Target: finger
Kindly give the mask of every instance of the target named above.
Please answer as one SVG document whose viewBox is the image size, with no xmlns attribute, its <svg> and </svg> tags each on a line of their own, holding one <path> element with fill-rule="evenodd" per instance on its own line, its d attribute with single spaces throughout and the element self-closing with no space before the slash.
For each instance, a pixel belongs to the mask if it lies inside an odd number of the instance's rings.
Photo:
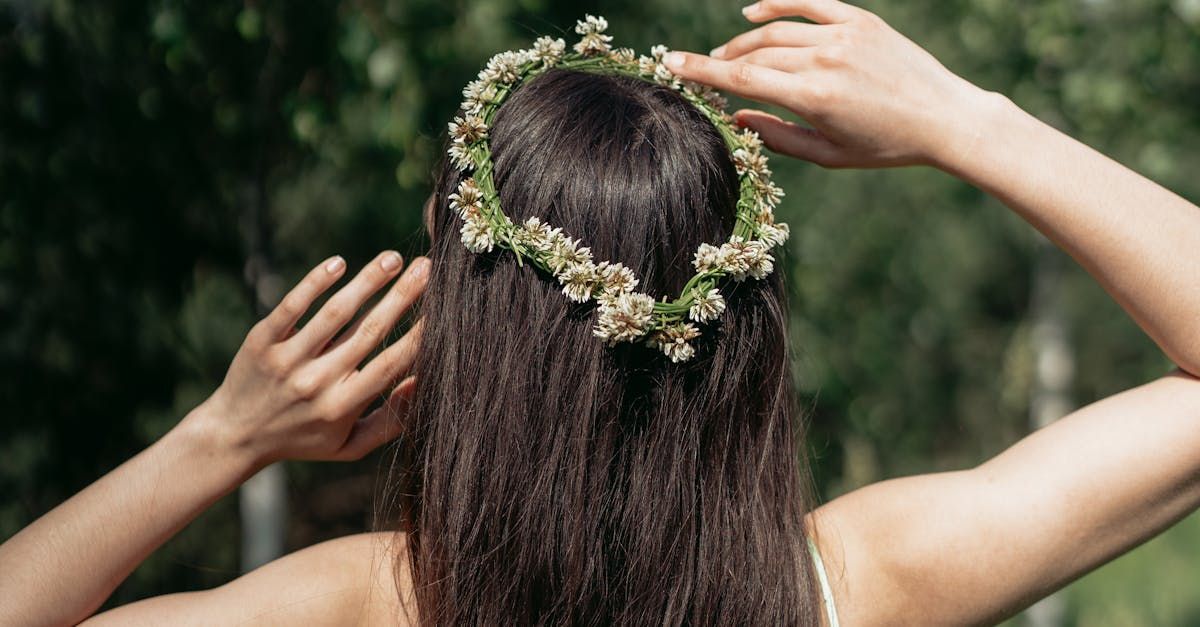
<svg viewBox="0 0 1200 627">
<path fill-rule="evenodd" d="M 856 16 L 861 10 L 838 0 L 761 0 L 744 8 L 743 13 L 747 19 L 753 22 L 761 22 L 782 17 L 803 17 L 819 24 L 828 24 L 848 21 Z"/>
<path fill-rule="evenodd" d="M 404 418 L 416 390 L 416 378 L 410 376 L 400 383 L 391 393 L 387 401 L 380 407 L 355 423 L 348 435 L 346 440 L 335 454 L 335 459 L 348 460 L 360 459 L 373 450 L 399 436 L 404 427 Z"/>
<path fill-rule="evenodd" d="M 348 398 L 353 402 L 359 402 L 373 398 L 408 372 L 416 357 L 423 329 L 423 319 L 417 321 L 405 335 L 384 350 L 346 381 Z"/>
<path fill-rule="evenodd" d="M 371 351 L 377 347 L 403 314 L 419 297 L 427 285 L 430 263 L 427 257 L 417 257 L 381 300 L 339 337 L 329 349 L 328 354 L 331 360 L 343 367 L 356 367 Z"/>
<path fill-rule="evenodd" d="M 812 67 L 816 48 L 794 48 L 775 47 L 771 48 L 761 48 L 741 56 L 736 61 L 773 69 L 783 72 L 793 73 Z"/>
<path fill-rule="evenodd" d="M 342 257 L 336 255 L 326 260 L 309 272 L 280 302 L 262 322 L 265 331 L 271 341 L 278 341 L 288 337 L 296 323 L 318 297 L 336 282 L 344 273 L 346 265 Z"/>
<path fill-rule="evenodd" d="M 767 147 L 774 151 L 810 161 L 826 167 L 837 167 L 844 161 L 841 149 L 815 130 L 782 119 L 777 116 L 754 110 L 741 110 L 735 113 L 735 119 L 739 125 L 756 131 Z"/>
<path fill-rule="evenodd" d="M 787 21 L 776 21 L 737 36 L 712 51 L 709 56 L 717 59 L 731 60 L 758 49 L 768 47 L 805 47 L 819 45 L 829 40 L 829 26 Z"/>
<path fill-rule="evenodd" d="M 324 348 L 331 338 L 346 325 L 367 299 L 398 273 L 404 262 L 399 254 L 393 251 L 388 251 L 381 254 L 361 271 L 345 286 L 332 296 L 304 327 L 288 340 L 289 352 L 301 355 L 314 354 Z"/>
<path fill-rule="evenodd" d="M 765 67 L 733 61 L 716 60 L 699 54 L 673 51 L 664 56 L 664 63 L 670 70 L 681 78 L 698 82 L 751 99 L 780 104 L 786 95 L 786 88 L 791 78 L 789 74 Z"/>
<path fill-rule="evenodd" d="M 393 283 L 391 288 L 381 301 L 373 306 L 368 313 L 360 317 L 325 349 L 325 353 L 332 353 L 349 342 L 367 326 L 368 335 L 375 335 L 371 327 L 392 303 L 397 295 L 404 295 L 405 290 L 415 288 L 417 292 L 412 300 L 403 306 L 397 316 L 389 323 L 393 326 L 399 317 L 423 291 L 428 277 L 428 258 L 422 256 L 413 260 L 397 282 Z M 382 340 L 383 333 L 379 333 L 379 340 Z M 412 285 L 415 280 L 418 284 Z M 377 339 L 374 344 L 378 343 Z"/>
</svg>

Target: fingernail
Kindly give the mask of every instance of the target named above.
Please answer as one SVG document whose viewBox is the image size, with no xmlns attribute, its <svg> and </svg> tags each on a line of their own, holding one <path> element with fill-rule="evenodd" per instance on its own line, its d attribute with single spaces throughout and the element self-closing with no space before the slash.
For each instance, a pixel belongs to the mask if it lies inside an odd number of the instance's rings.
<svg viewBox="0 0 1200 627">
<path fill-rule="evenodd" d="M 683 56 L 681 53 L 672 51 L 664 55 L 663 60 L 664 65 L 673 70 L 678 69 L 683 63 Z"/>
<path fill-rule="evenodd" d="M 401 264 L 401 256 L 393 251 L 384 255 L 381 261 L 381 265 L 384 271 L 389 272 L 396 270 Z"/>
<path fill-rule="evenodd" d="M 431 261 L 425 257 L 420 257 L 411 265 L 409 272 L 416 278 L 422 278 L 429 273 L 431 266 Z"/>
<path fill-rule="evenodd" d="M 723 57 L 725 52 L 725 47 L 726 46 L 722 45 L 710 51 L 709 56 L 715 58 L 719 59 Z"/>
<path fill-rule="evenodd" d="M 335 256 L 326 263 L 325 266 L 327 273 L 334 274 L 342 270 L 345 265 L 344 259 L 340 256 Z"/>
<path fill-rule="evenodd" d="M 743 15 L 749 17 L 752 13 L 756 13 L 759 9 L 760 3 L 756 2 L 746 6 L 742 9 Z"/>
</svg>

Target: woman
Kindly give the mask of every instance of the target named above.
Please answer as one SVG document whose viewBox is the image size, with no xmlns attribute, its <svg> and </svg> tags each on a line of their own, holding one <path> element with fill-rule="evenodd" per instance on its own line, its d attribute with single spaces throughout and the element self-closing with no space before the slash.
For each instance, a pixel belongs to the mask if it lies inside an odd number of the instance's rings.
<svg viewBox="0 0 1200 627">
<path fill-rule="evenodd" d="M 1088 406 L 1026 438 L 975 469 L 881 481 L 809 511 L 788 389 L 778 278 L 733 287 L 719 332 L 684 366 L 650 358 L 633 346 L 603 347 L 589 336 L 592 310 L 568 306 L 555 286 L 505 254 L 479 258 L 462 249 L 447 199 L 459 175 L 446 166 L 427 216 L 434 260 L 416 259 L 401 276 L 399 256 L 386 252 L 342 288 L 299 330 L 296 322 L 346 270 L 338 257 L 315 268 L 247 338 L 219 389 L 163 439 L 0 546 L 0 618 L 4 624 L 62 624 L 87 618 L 138 562 L 213 501 L 262 466 L 278 459 L 356 458 L 405 431 L 395 483 L 397 533 L 366 534 L 328 542 L 292 554 L 217 589 L 149 599 L 94 616 L 88 623 L 365 623 L 683 622 L 831 624 L 981 624 L 997 622 L 1158 533 L 1200 504 L 1200 209 L 1023 113 L 1004 97 L 974 88 L 868 12 L 834 0 L 772 0 L 746 7 L 754 23 L 795 15 L 814 23 L 777 21 L 739 36 L 707 55 L 670 53 L 662 61 L 678 75 L 791 109 L 813 129 L 756 111 L 739 112 L 739 122 L 759 132 L 770 149 L 834 168 L 931 164 L 993 193 L 1083 264 L 1180 368 L 1160 379 Z M 666 90 L 565 72 L 532 82 L 509 98 L 492 130 L 496 183 L 513 219 L 548 214 L 564 229 L 586 233 L 592 248 L 635 269 L 648 287 L 672 292 L 691 271 L 683 252 L 729 233 L 732 167 L 711 128 Z M 360 363 L 427 286 L 420 324 L 361 368 Z M 382 299 L 354 324 L 352 313 L 399 274 Z M 387 405 L 358 419 L 371 400 L 390 389 Z"/>
</svg>

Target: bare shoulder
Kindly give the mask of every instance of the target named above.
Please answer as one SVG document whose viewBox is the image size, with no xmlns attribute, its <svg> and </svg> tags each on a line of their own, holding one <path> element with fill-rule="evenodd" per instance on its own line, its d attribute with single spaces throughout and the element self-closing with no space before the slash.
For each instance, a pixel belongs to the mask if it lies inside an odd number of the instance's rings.
<svg viewBox="0 0 1200 627">
<path fill-rule="evenodd" d="M 836 612 L 840 623 L 853 624 L 846 620 L 848 614 L 853 614 L 851 604 L 855 594 L 850 588 L 850 581 L 846 575 L 847 567 L 846 538 L 837 522 L 839 508 L 827 504 L 814 510 L 805 517 L 805 534 L 817 547 L 834 602 Z M 829 627 L 822 614 L 822 625 Z M 826 601 L 822 598 L 822 605 Z"/>
<path fill-rule="evenodd" d="M 84 623 L 90 627 L 109 624 L 152 624 L 203 625 L 232 623 L 256 625 L 292 624 L 321 625 L 414 625 L 404 607 L 414 608 L 405 560 L 401 560 L 405 545 L 403 534 L 380 532 L 352 535 L 320 543 L 280 558 L 225 585 L 211 590 L 161 596 L 120 607 L 96 616 Z"/>
<path fill-rule="evenodd" d="M 820 553 L 840 623 L 844 625 L 874 625 L 903 624 L 896 617 L 905 615 L 906 605 L 912 600 L 909 591 L 898 585 L 890 566 L 898 547 L 887 545 L 894 542 L 902 542 L 906 523 L 902 518 L 887 522 L 878 520 L 884 509 L 895 515 L 895 510 L 887 507 L 887 502 L 893 499 L 892 485 L 886 481 L 857 489 L 815 509 L 805 519 L 806 531 Z"/>
</svg>

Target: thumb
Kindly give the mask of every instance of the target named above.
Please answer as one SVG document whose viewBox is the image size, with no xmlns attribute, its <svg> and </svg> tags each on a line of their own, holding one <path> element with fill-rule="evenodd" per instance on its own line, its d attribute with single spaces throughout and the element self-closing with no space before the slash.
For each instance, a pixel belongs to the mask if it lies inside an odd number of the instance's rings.
<svg viewBox="0 0 1200 627">
<path fill-rule="evenodd" d="M 825 167 L 838 167 L 842 162 L 842 151 L 818 131 L 783 119 L 777 116 L 758 110 L 743 109 L 735 112 L 735 120 L 739 126 L 752 129 L 758 133 L 765 145 L 773 151 L 816 163 Z"/>
<path fill-rule="evenodd" d="M 354 424 L 346 440 L 336 453 L 336 460 L 359 460 L 378 447 L 398 437 L 404 428 L 404 419 L 416 388 L 416 377 L 410 376 L 399 383 L 393 390 L 384 404 Z"/>
</svg>

